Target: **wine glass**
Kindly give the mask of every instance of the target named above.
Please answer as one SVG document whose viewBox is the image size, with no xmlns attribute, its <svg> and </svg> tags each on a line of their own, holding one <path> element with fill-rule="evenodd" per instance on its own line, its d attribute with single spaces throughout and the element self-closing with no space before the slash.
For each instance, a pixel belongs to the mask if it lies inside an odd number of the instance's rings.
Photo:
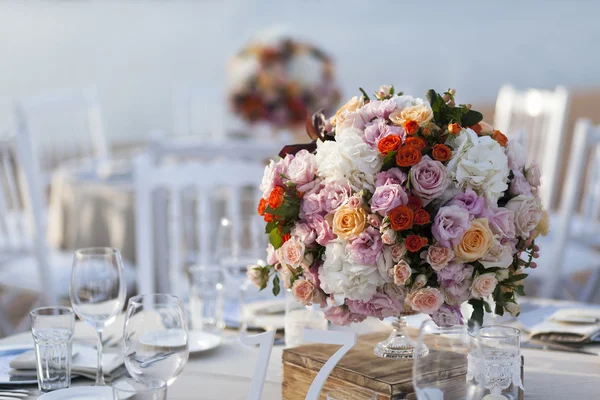
<svg viewBox="0 0 600 400">
<path fill-rule="evenodd" d="M 124 336 L 123 345 L 125 364 L 128 371 L 135 380 L 142 382 L 159 379 L 164 381 L 169 385 L 174 382 L 189 358 L 188 337 L 188 330 L 182 304 L 176 296 L 169 294 L 148 294 L 133 297 L 129 300 L 124 327 Z"/>
<path fill-rule="evenodd" d="M 225 290 L 225 318 L 228 325 L 239 323 L 242 331 L 244 330 L 246 318 L 244 317 L 243 304 L 248 301 L 250 296 L 255 297 L 260 297 L 257 293 L 258 289 L 254 288 L 247 279 L 247 265 L 256 264 L 262 257 L 264 260 L 267 243 L 264 231 L 264 223 L 260 217 L 246 217 L 234 220 L 223 218 L 218 225 L 215 255 L 223 273 Z"/>
<path fill-rule="evenodd" d="M 70 297 L 73 309 L 78 317 L 94 328 L 97 333 L 98 339 L 97 351 L 98 355 L 98 362 L 95 385 L 100 386 L 105 385 L 102 367 L 102 334 L 105 327 L 113 323 L 125 304 L 126 294 L 126 284 L 121 256 L 119 251 L 112 248 L 97 247 L 80 249 L 75 252 L 71 276 Z"/>
<path fill-rule="evenodd" d="M 419 346 L 425 346 L 427 351 L 415 354 L 413 366 L 413 383 L 417 399 L 422 400 L 479 400 L 483 397 L 484 389 L 483 370 L 476 368 L 469 368 L 469 360 L 481 351 L 479 342 L 477 338 L 477 327 L 472 328 L 470 337 L 467 325 L 458 325 L 451 327 L 438 327 L 433 320 L 428 320 L 423 323 L 419 332 L 418 341 Z M 463 374 L 466 370 L 466 378 Z"/>
</svg>

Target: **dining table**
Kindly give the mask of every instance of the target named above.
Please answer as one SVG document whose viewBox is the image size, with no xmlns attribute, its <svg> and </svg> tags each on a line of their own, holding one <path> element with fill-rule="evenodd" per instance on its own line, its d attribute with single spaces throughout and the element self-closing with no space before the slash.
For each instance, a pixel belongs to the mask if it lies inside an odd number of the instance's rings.
<svg viewBox="0 0 600 400">
<path fill-rule="evenodd" d="M 248 347 L 242 344 L 235 332 L 224 335 L 222 344 L 211 350 L 191 355 L 185 367 L 175 382 L 169 387 L 167 399 L 172 400 L 237 400 L 246 399 L 252 382 L 252 378 L 258 358 L 259 351 L 258 347 Z M 587 400 L 600 399 L 600 356 L 596 355 L 522 347 L 522 354 L 524 358 L 524 391 L 526 400 Z M 267 400 L 282 399 L 282 353 L 285 347 L 281 344 L 276 344 L 272 349 L 261 398 Z M 388 323 L 373 320 L 365 324 L 360 324 L 354 327 L 339 329 L 351 330 L 361 333 L 390 329 Z M 31 333 L 26 332 L 0 339 L 0 346 L 20 344 L 24 345 L 32 343 Z M 75 328 L 75 340 L 94 340 L 94 331 L 82 322 L 78 321 Z M 107 334 L 116 333 L 122 328 L 124 316 L 120 315 L 116 322 L 107 328 Z M 92 381 L 84 379 L 75 379 L 72 384 L 77 386 L 84 385 L 92 385 Z M 550 301 L 555 305 L 565 304 L 571 307 L 578 304 Z M 38 399 L 38 394 L 32 393 L 28 399 Z M 542 303 L 547 305 L 549 300 Z"/>
</svg>

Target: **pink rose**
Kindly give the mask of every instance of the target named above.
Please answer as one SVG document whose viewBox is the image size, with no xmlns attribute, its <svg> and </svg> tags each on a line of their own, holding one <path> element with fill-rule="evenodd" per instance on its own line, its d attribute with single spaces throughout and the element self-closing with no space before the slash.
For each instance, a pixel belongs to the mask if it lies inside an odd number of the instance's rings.
<svg viewBox="0 0 600 400">
<path fill-rule="evenodd" d="M 484 209 L 476 218 L 487 218 L 489 226 L 493 233 L 503 238 L 515 238 L 514 212 L 512 210 L 505 208 L 493 208 L 491 209 Z"/>
<path fill-rule="evenodd" d="M 402 306 L 406 298 L 407 292 L 406 287 L 397 285 L 393 283 L 387 283 L 382 286 L 382 291 L 391 298 L 397 300 Z"/>
<path fill-rule="evenodd" d="M 276 252 L 272 244 L 269 243 L 267 246 L 267 260 L 268 265 L 274 265 L 278 264 L 278 260 L 276 254 Z"/>
<path fill-rule="evenodd" d="M 402 260 L 390 270 L 390 276 L 392 276 L 395 284 L 398 285 L 405 285 L 408 280 L 410 279 L 412 272 L 411 268 L 406 261 Z"/>
<path fill-rule="evenodd" d="M 306 150 L 302 150 L 295 154 L 294 159 L 290 162 L 287 173 L 287 177 L 294 183 L 297 185 L 298 190 L 304 192 L 302 186 L 307 184 L 314 180 L 317 169 L 315 155 L 310 153 Z"/>
<path fill-rule="evenodd" d="M 345 117 L 341 123 L 337 124 L 336 128 L 336 132 L 340 132 L 346 129 L 354 128 L 362 131 L 365 127 L 366 122 L 367 122 L 361 114 L 357 112 L 349 112 Z"/>
<path fill-rule="evenodd" d="M 300 212 L 300 217 L 306 219 L 311 216 L 317 214 L 321 214 L 325 213 L 323 206 L 322 199 L 319 186 L 308 192 L 304 194 L 301 201 Z"/>
<path fill-rule="evenodd" d="M 380 118 L 386 120 L 397 107 L 396 103 L 393 99 L 383 100 L 384 101 L 375 100 L 371 101 L 363 106 L 359 111 L 363 117 L 364 121 L 370 121 L 374 118 Z"/>
<path fill-rule="evenodd" d="M 380 186 L 376 188 L 370 201 L 371 209 L 374 212 L 378 212 L 384 217 L 389 211 L 401 205 L 405 205 L 408 201 L 408 197 L 404 189 L 399 184 L 390 184 L 388 185 Z"/>
<path fill-rule="evenodd" d="M 407 251 L 406 247 L 403 242 L 402 244 L 395 243 L 390 246 L 393 261 L 397 263 L 406 255 Z"/>
<path fill-rule="evenodd" d="M 397 235 L 396 231 L 390 228 L 389 228 L 383 232 L 382 237 L 382 241 L 384 244 L 391 245 L 391 244 L 396 243 Z"/>
<path fill-rule="evenodd" d="M 532 196 L 519 195 L 519 196 L 513 198 L 504 206 L 515 213 L 515 223 L 516 235 L 517 235 L 524 239 L 528 239 L 531 233 L 536 227 L 542 217 L 542 208 L 539 199 Z"/>
<path fill-rule="evenodd" d="M 263 281 L 263 274 L 262 276 L 261 266 L 256 264 L 252 264 L 247 266 L 247 277 L 250 282 L 254 285 L 260 288 Z"/>
<path fill-rule="evenodd" d="M 348 325 L 354 323 L 358 323 L 364 321 L 367 317 L 364 315 L 352 313 L 347 306 L 339 306 L 337 307 L 331 307 L 324 311 L 326 319 L 335 325 L 342 326 Z"/>
<path fill-rule="evenodd" d="M 435 271 L 439 271 L 448 265 L 449 262 L 454 259 L 454 254 L 452 249 L 436 244 L 437 245 L 430 246 L 427 251 L 426 260 L 432 267 Z"/>
<path fill-rule="evenodd" d="M 315 242 L 316 237 L 316 233 L 314 229 L 306 222 L 298 222 L 291 231 L 291 235 L 296 238 L 307 246 L 309 246 Z"/>
<path fill-rule="evenodd" d="M 509 194 L 513 196 L 517 196 L 521 194 L 530 196 L 532 195 L 531 186 L 523 174 L 518 170 L 513 171 L 513 177 L 510 183 L 509 190 Z"/>
<path fill-rule="evenodd" d="M 435 288 L 422 288 L 414 292 L 409 295 L 409 300 L 411 308 L 416 311 L 422 313 L 427 314 L 431 314 L 435 312 L 440 308 L 444 301 L 443 296 L 439 290 Z"/>
<path fill-rule="evenodd" d="M 450 182 L 447 176 L 446 169 L 441 162 L 433 160 L 428 156 L 424 156 L 420 162 L 411 168 L 410 173 L 409 171 L 412 192 L 420 197 L 423 201 L 423 205 L 426 205 L 434 199 L 442 195 Z"/>
<path fill-rule="evenodd" d="M 351 313 L 367 316 L 375 317 L 381 320 L 386 317 L 397 316 L 403 311 L 403 307 L 401 303 L 394 298 L 390 297 L 384 293 L 376 292 L 368 302 L 364 302 L 359 300 L 347 300 L 346 303 Z"/>
<path fill-rule="evenodd" d="M 330 224 L 327 219 L 322 216 L 318 214 L 311 215 L 309 222 L 309 226 L 315 231 L 316 235 L 315 241 L 321 246 L 325 246 L 336 237 L 332 229 Z"/>
<path fill-rule="evenodd" d="M 452 327 L 456 325 L 462 324 L 462 315 L 460 311 L 460 307 L 452 307 L 444 304 L 435 312 L 431 316 L 436 325 L 440 327 Z"/>
<path fill-rule="evenodd" d="M 371 214 L 367 216 L 367 221 L 369 225 L 375 228 L 379 228 L 381 224 L 381 217 L 376 214 Z"/>
<path fill-rule="evenodd" d="M 310 305 L 312 302 L 313 293 L 315 289 L 312 283 L 307 280 L 303 279 L 297 279 L 294 283 L 292 287 L 292 292 L 293 296 L 297 299 L 297 301 L 304 305 Z"/>
<path fill-rule="evenodd" d="M 299 267 L 303 260 L 304 256 L 305 247 L 304 243 L 300 242 L 296 238 L 292 238 L 284 243 L 280 248 L 276 250 L 277 259 L 282 265 L 290 267 L 295 269 Z"/>
<path fill-rule="evenodd" d="M 378 187 L 392 184 L 401 185 L 405 183 L 407 179 L 407 175 L 402 171 L 398 168 L 393 167 L 386 171 L 380 172 L 376 174 L 376 180 L 375 185 Z"/>
<path fill-rule="evenodd" d="M 476 299 L 480 299 L 485 298 L 491 295 L 494 291 L 498 282 L 494 273 L 486 273 L 478 276 L 474 278 L 471 287 L 471 293 L 472 297 Z"/>
<path fill-rule="evenodd" d="M 531 165 L 526 170 L 525 176 L 530 185 L 534 187 L 539 187 L 541 184 L 541 175 L 540 170 L 538 164 L 535 163 Z"/>
<path fill-rule="evenodd" d="M 400 127 L 396 126 L 388 125 L 386 119 L 379 118 L 367 123 L 365 127 L 363 139 L 371 148 L 377 149 L 379 141 L 383 138 L 389 135 L 395 135 L 400 136 L 403 141 L 405 139 L 406 133 L 404 129 Z"/>
<path fill-rule="evenodd" d="M 348 200 L 347 205 L 352 208 L 355 209 L 363 205 L 364 202 L 363 201 L 362 197 L 359 195 L 352 195 Z"/>
<path fill-rule="evenodd" d="M 338 209 L 346 204 L 351 195 L 351 189 L 347 181 L 339 180 L 325 182 L 324 188 L 321 189 L 319 194 L 322 202 L 323 210 L 327 213 L 335 213 Z"/>
<path fill-rule="evenodd" d="M 432 227 L 432 234 L 442 246 L 449 247 L 454 246 L 459 244 L 464 234 L 470 226 L 470 216 L 468 211 L 460 206 L 452 205 L 441 207 L 435 217 Z"/>
<path fill-rule="evenodd" d="M 373 265 L 377 263 L 377 259 L 381 253 L 383 244 L 378 230 L 372 227 L 369 227 L 356 236 L 351 238 L 346 246 L 346 252 L 349 258 L 355 262 L 365 265 Z"/>
</svg>

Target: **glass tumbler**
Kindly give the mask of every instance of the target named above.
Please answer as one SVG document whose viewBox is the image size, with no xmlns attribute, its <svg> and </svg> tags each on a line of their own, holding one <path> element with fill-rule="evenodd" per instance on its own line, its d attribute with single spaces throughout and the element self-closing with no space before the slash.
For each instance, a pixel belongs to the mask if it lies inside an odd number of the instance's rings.
<svg viewBox="0 0 600 400">
<path fill-rule="evenodd" d="M 223 275 L 222 270 L 218 267 L 196 266 L 189 267 L 190 283 L 189 312 L 190 312 L 190 330 L 199 331 L 204 331 L 216 334 L 221 335 L 225 325 L 224 319 L 223 286 Z"/>
<path fill-rule="evenodd" d="M 521 376 L 520 331 L 513 327 L 497 325 L 483 326 L 479 331 L 479 340 L 481 349 L 480 356 L 469 355 L 469 370 L 480 370 L 484 371 L 485 388 L 485 394 L 492 398 L 512 400 L 517 400 L 519 395 L 519 389 L 523 387 Z"/>
<path fill-rule="evenodd" d="M 165 382 L 161 380 L 152 380 L 143 382 L 139 382 L 129 378 L 123 379 L 113 383 L 112 387 L 113 391 L 113 399 L 116 400 L 166 400 L 167 386 Z"/>
<path fill-rule="evenodd" d="M 71 379 L 72 347 L 74 324 L 74 311 L 68 307 L 43 307 L 34 309 L 30 313 L 32 335 L 34 340 L 36 357 L 36 366 L 39 390 L 46 392 L 70 387 Z"/>
<path fill-rule="evenodd" d="M 286 347 L 293 347 L 298 346 L 304 343 L 304 329 L 321 330 L 328 330 L 328 322 L 322 309 L 316 304 L 305 306 L 298 302 L 290 290 L 286 290 L 285 297 L 285 314 L 284 318 L 285 340 Z"/>
</svg>

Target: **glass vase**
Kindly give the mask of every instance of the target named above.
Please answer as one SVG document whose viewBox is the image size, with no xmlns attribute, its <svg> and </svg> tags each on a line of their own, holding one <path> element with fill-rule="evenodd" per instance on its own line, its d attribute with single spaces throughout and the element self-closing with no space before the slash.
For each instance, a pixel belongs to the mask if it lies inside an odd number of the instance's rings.
<svg viewBox="0 0 600 400">
<path fill-rule="evenodd" d="M 392 324 L 393 329 L 388 338 L 385 340 L 377 344 L 374 350 L 375 355 L 383 358 L 396 359 L 412 359 L 416 357 L 424 356 L 428 352 L 428 348 L 424 344 L 420 344 L 410 338 L 406 330 L 407 322 L 405 317 L 417 314 L 413 312 L 411 313 L 404 313 L 396 317 Z"/>
</svg>

